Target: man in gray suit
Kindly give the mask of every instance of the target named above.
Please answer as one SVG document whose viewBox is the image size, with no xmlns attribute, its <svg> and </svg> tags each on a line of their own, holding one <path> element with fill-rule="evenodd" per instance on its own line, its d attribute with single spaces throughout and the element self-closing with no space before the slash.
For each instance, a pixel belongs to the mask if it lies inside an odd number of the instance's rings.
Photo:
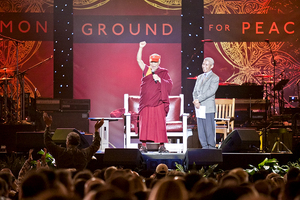
<svg viewBox="0 0 300 200">
<path fill-rule="evenodd" d="M 203 73 L 198 76 L 195 85 L 193 92 L 193 103 L 196 109 L 200 109 L 200 105 L 205 107 L 205 118 L 197 118 L 198 135 L 201 145 L 203 149 L 215 149 L 216 144 L 215 129 L 216 129 L 215 124 L 214 118 L 216 109 L 215 102 L 215 94 L 218 88 L 219 84 L 219 78 L 216 74 L 211 71 L 214 66 L 214 60 L 207 56 L 204 60 L 202 65 Z"/>
</svg>

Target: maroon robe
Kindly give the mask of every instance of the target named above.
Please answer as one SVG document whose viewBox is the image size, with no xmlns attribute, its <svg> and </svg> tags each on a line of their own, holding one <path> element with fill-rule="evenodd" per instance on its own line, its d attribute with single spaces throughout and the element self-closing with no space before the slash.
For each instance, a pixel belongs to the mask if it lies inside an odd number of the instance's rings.
<svg viewBox="0 0 300 200">
<path fill-rule="evenodd" d="M 139 110 L 140 119 L 139 120 L 139 135 L 141 141 L 152 141 L 160 143 L 164 143 L 168 142 L 166 131 L 166 117 L 168 113 L 169 109 L 169 97 L 172 87 L 173 83 L 168 73 L 167 69 L 162 68 L 158 67 L 158 68 L 155 72 L 161 79 L 161 83 L 154 81 L 152 74 L 143 77 L 142 80 L 140 93 Z M 146 74 L 149 68 L 150 67 L 146 66 L 142 74 Z"/>
</svg>

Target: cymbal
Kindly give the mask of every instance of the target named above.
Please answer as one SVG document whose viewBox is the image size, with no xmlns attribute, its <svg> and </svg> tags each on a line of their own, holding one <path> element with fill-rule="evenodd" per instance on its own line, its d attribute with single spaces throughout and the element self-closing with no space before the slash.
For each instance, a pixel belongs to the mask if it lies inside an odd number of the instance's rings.
<svg viewBox="0 0 300 200">
<path fill-rule="evenodd" d="M 264 74 L 260 74 L 258 75 L 254 75 L 254 77 L 268 78 L 272 77 L 274 76 Z"/>
<path fill-rule="evenodd" d="M 194 76 L 196 77 L 188 77 L 187 79 L 197 80 L 197 77 L 199 76 Z"/>
<path fill-rule="evenodd" d="M 0 81 L 3 81 L 13 79 L 11 78 L 0 78 Z"/>
<path fill-rule="evenodd" d="M 16 70 L 12 70 L 7 68 L 2 68 L 1 70 L 0 68 L 0 73 L 1 71 L 6 72 L 14 72 Z"/>
</svg>

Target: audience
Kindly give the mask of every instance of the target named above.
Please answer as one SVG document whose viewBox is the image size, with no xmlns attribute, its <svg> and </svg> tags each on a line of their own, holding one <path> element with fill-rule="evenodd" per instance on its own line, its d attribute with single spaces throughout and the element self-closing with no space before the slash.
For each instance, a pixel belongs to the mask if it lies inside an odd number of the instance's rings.
<svg viewBox="0 0 300 200">
<path fill-rule="evenodd" d="M 157 166 L 154 174 L 149 177 L 144 177 L 137 172 L 130 169 L 121 169 L 114 166 L 96 170 L 93 172 L 87 169 L 80 170 L 70 169 L 64 169 L 53 167 L 49 167 L 43 162 L 45 155 L 42 155 L 41 164 L 34 168 L 30 162 L 32 159 L 32 150 L 29 150 L 29 157 L 25 162 L 19 174 L 17 186 L 14 186 L 14 177 L 7 168 L 2 169 L 0 173 L 0 199 L 7 200 L 72 200 L 111 200 L 115 199 L 124 200 L 193 200 L 210 200 L 219 199 L 242 200 L 260 199 L 263 200 L 300 200 L 300 176 L 297 169 L 293 168 L 283 177 L 275 173 L 264 174 L 264 179 L 260 177 L 256 182 L 252 182 L 249 176 L 243 169 L 239 168 L 226 171 L 219 177 L 203 177 L 200 171 L 179 172 L 173 169 L 169 169 L 167 165 L 162 163 Z M 17 195 L 9 195 L 13 189 Z M 16 192 L 13 188 L 18 188 Z"/>
</svg>

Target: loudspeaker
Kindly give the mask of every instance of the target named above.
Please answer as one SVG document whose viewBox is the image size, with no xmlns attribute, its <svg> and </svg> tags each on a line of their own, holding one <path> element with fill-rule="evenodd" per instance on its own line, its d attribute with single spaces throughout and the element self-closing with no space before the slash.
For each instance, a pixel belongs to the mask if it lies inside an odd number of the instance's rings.
<svg viewBox="0 0 300 200">
<path fill-rule="evenodd" d="M 88 113 L 80 112 L 48 112 L 48 114 L 52 116 L 53 120 L 51 127 L 54 131 L 57 128 L 66 128 L 73 127 L 83 132 L 83 131 L 88 133 L 89 131 L 89 115 Z"/>
<path fill-rule="evenodd" d="M 222 151 L 219 149 L 188 149 L 185 154 L 185 157 L 183 161 L 183 166 L 184 166 L 186 170 L 190 169 L 201 168 L 199 167 L 204 166 L 211 165 L 221 163 L 223 162 L 223 158 Z"/>
<path fill-rule="evenodd" d="M 83 134 L 80 133 L 77 129 L 73 128 L 57 128 L 55 131 L 53 137 L 52 135 L 52 140 L 57 144 L 62 145 L 60 146 L 66 147 L 66 140 L 67 136 L 70 132 L 74 132 L 80 135 L 81 142 L 78 148 L 85 148 L 90 146 L 90 145 L 86 139 Z"/>
<path fill-rule="evenodd" d="M 145 167 L 145 163 L 142 155 L 139 149 L 133 149 L 113 148 L 115 149 L 106 148 L 103 160 L 103 162 L 106 167 L 110 166 L 114 166 L 119 167 L 131 169 L 142 169 Z"/>
<path fill-rule="evenodd" d="M 31 149 L 33 149 L 37 151 L 39 151 L 45 147 L 44 142 L 44 132 L 17 132 L 16 135 L 16 151 L 19 152 L 27 152 Z"/>
<path fill-rule="evenodd" d="M 255 130 L 251 129 L 239 129 L 235 130 L 229 134 L 228 135 L 222 143 L 220 147 L 222 150 L 222 152 L 257 152 L 259 151 L 260 143 L 259 135 Z"/>
</svg>

